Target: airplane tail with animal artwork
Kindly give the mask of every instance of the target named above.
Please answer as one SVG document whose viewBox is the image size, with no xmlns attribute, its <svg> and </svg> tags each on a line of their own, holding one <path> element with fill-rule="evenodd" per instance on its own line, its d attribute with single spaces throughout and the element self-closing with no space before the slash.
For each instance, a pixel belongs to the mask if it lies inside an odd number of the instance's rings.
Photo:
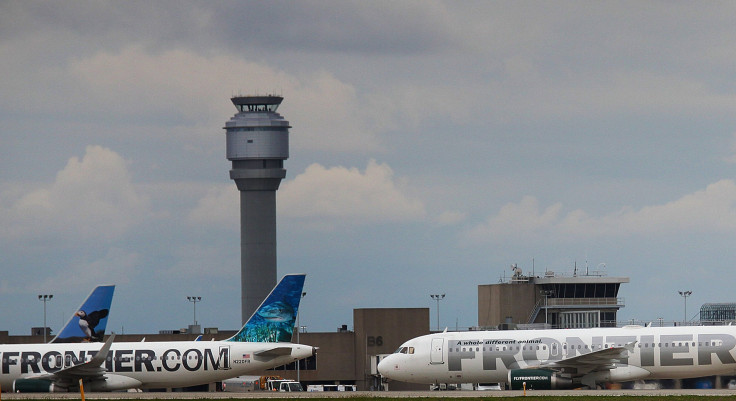
<svg viewBox="0 0 736 401">
<path fill-rule="evenodd" d="M 114 285 L 102 285 L 94 288 L 93 290 L 59 332 L 49 343 L 69 343 L 92 342 L 102 342 L 105 334 L 107 321 L 115 287 Z"/>
<path fill-rule="evenodd" d="M 291 274 L 283 277 L 257 309 L 237 334 L 227 340 L 237 342 L 291 342 L 305 279 L 305 274 Z"/>
</svg>

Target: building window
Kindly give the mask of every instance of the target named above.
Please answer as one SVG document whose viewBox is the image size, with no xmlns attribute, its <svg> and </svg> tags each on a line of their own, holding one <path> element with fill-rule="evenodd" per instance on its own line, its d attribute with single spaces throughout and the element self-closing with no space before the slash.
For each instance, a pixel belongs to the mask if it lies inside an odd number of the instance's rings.
<svg viewBox="0 0 736 401">
<path fill-rule="evenodd" d="M 577 328 L 585 328 L 600 327 L 600 311 L 576 311 L 574 312 L 559 312 L 559 318 L 558 327 L 562 329 Z"/>
</svg>

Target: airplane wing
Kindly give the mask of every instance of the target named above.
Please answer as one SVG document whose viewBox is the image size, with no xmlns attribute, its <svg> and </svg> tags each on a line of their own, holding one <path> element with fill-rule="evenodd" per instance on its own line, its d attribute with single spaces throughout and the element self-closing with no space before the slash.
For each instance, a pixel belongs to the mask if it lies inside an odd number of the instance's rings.
<svg viewBox="0 0 736 401">
<path fill-rule="evenodd" d="M 106 369 L 102 367 L 106 359 L 114 339 L 115 335 L 113 332 L 110 336 L 101 349 L 90 361 L 80 364 L 68 367 L 54 373 L 56 376 L 62 378 L 80 378 L 101 377 L 106 371 Z"/>
<path fill-rule="evenodd" d="M 578 375 L 583 375 L 595 371 L 606 370 L 615 368 L 615 364 L 620 362 L 621 359 L 628 357 L 629 352 L 633 352 L 636 342 L 632 342 L 623 346 L 607 348 L 576 356 L 556 361 L 545 362 L 535 367 L 536 368 L 559 370 L 573 370 Z"/>
<path fill-rule="evenodd" d="M 134 378 L 110 373 L 103 367 L 109 354 L 115 336 L 113 333 L 99 351 L 87 362 L 67 367 L 56 372 L 18 379 L 14 381 L 14 391 L 23 392 L 38 392 L 40 383 L 47 382 L 45 391 L 66 391 L 71 388 L 76 388 L 80 380 L 84 380 L 85 386 L 90 385 L 90 391 L 113 391 L 139 387 L 144 383 Z"/>
<path fill-rule="evenodd" d="M 81 378 L 87 380 L 92 380 L 102 378 L 107 371 L 103 366 L 115 337 L 115 334 L 112 334 L 100 350 L 90 361 L 64 368 L 56 372 L 30 377 L 27 379 L 38 379 L 49 380 L 60 383 L 72 383 Z"/>
</svg>

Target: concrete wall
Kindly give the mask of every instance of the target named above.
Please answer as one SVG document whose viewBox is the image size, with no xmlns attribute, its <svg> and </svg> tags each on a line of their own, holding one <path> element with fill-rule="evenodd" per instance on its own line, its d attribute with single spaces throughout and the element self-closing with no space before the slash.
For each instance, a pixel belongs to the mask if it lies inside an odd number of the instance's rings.
<svg viewBox="0 0 736 401">
<path fill-rule="evenodd" d="M 366 390 L 376 383 L 371 375 L 370 356 L 393 353 L 399 346 L 409 339 L 419 336 L 429 334 L 429 308 L 375 308 L 371 309 L 354 309 L 355 347 L 354 345 L 356 382 L 359 390 Z M 403 390 L 426 389 L 428 386 L 395 382 L 390 385 L 390 390 Z"/>
<path fill-rule="evenodd" d="M 354 366 L 355 356 L 353 352 L 355 340 L 355 332 L 337 332 L 333 333 L 301 333 L 299 343 L 314 346 L 319 348 L 317 352 L 316 360 L 317 370 L 300 370 L 299 375 L 302 383 L 331 381 L 338 382 L 353 382 L 355 378 Z M 297 371 L 278 371 L 277 374 L 290 379 L 297 379 Z"/>
<path fill-rule="evenodd" d="M 535 285 L 530 283 L 501 283 L 503 284 L 481 285 L 478 286 L 478 325 L 482 327 L 489 326 L 496 326 L 506 322 L 506 317 L 511 317 L 512 323 L 526 323 L 540 296 L 537 292 Z"/>
</svg>

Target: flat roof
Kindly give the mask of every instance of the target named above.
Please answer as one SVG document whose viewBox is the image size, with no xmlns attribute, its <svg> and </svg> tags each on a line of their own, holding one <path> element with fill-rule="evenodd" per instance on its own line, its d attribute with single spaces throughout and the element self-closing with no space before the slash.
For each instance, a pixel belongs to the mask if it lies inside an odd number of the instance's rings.
<svg viewBox="0 0 736 401">
<path fill-rule="evenodd" d="M 237 96 L 237 97 L 230 98 L 234 105 L 277 105 L 281 103 L 284 97 L 278 96 Z"/>
<path fill-rule="evenodd" d="M 530 282 L 536 284 L 602 284 L 629 283 L 630 279 L 626 277 L 590 276 L 558 276 L 554 277 L 534 277 L 530 278 Z"/>
</svg>

